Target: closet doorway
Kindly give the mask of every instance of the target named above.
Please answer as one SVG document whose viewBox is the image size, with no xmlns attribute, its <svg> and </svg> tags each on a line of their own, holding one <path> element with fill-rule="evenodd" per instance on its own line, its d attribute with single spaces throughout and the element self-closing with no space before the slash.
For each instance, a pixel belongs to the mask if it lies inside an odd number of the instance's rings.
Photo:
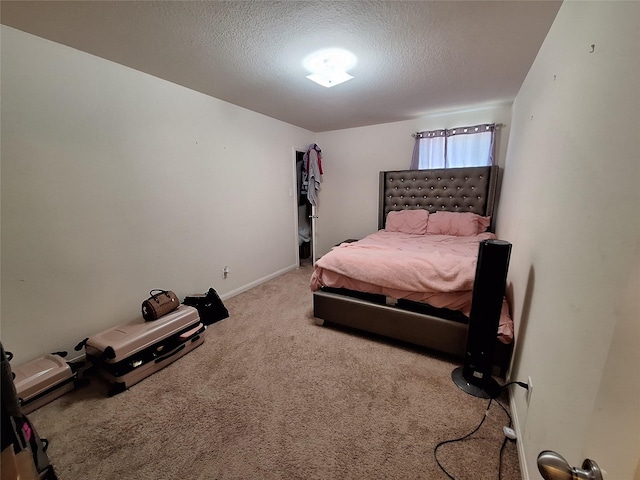
<svg viewBox="0 0 640 480">
<path fill-rule="evenodd" d="M 314 238 L 313 231 L 315 224 L 314 220 L 315 210 L 309 202 L 306 195 L 303 194 L 302 183 L 304 155 L 305 151 L 299 149 L 295 149 L 296 190 L 295 195 L 297 210 L 297 239 L 299 266 L 310 265 L 314 263 L 314 247 L 313 242 Z"/>
</svg>

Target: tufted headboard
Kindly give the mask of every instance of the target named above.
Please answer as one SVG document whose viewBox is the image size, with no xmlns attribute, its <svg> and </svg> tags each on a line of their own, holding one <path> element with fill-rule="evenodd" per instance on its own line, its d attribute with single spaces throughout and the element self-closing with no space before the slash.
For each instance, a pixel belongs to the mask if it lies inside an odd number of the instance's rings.
<svg viewBox="0 0 640 480">
<path fill-rule="evenodd" d="M 497 198 L 498 172 L 498 166 L 415 170 L 391 171 L 380 172 L 380 195 L 378 228 L 383 230 L 388 211 L 410 209 L 425 209 L 432 213 L 439 211 L 471 212 L 486 216 L 492 216 L 492 224 L 489 230 L 494 231 L 493 218 L 495 203 Z"/>
</svg>

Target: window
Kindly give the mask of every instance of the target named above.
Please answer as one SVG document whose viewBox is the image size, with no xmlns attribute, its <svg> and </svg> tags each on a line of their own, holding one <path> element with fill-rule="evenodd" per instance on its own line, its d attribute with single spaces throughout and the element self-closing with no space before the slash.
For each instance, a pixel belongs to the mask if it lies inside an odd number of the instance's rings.
<svg viewBox="0 0 640 480">
<path fill-rule="evenodd" d="M 418 132 L 415 136 L 416 140 L 410 169 L 450 168 L 478 166 L 489 166 L 493 165 L 494 138 L 495 124 L 485 124 L 473 126 Z"/>
</svg>

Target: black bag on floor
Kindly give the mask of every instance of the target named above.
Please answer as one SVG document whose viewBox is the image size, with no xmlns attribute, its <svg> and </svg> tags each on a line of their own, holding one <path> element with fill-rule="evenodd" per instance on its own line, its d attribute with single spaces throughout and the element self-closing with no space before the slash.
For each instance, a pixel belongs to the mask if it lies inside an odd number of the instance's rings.
<svg viewBox="0 0 640 480">
<path fill-rule="evenodd" d="M 194 294 L 186 296 L 183 302 L 186 305 L 194 307 L 197 309 L 202 323 L 208 325 L 229 317 L 229 313 L 216 291 L 212 287 L 205 294 Z"/>
</svg>

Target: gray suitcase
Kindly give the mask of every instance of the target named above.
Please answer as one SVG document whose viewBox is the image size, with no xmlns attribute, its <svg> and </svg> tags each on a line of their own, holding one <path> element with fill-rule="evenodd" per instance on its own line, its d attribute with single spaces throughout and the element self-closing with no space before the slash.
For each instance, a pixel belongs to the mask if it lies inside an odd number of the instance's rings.
<svg viewBox="0 0 640 480">
<path fill-rule="evenodd" d="M 177 360 L 203 343 L 205 327 L 200 320 L 198 312 L 194 307 L 182 305 L 177 309 L 153 321 L 146 321 L 141 317 L 131 322 L 119 325 L 86 339 L 85 348 L 87 358 L 113 386 L 108 394 L 113 395 L 123 391 Z"/>
</svg>

